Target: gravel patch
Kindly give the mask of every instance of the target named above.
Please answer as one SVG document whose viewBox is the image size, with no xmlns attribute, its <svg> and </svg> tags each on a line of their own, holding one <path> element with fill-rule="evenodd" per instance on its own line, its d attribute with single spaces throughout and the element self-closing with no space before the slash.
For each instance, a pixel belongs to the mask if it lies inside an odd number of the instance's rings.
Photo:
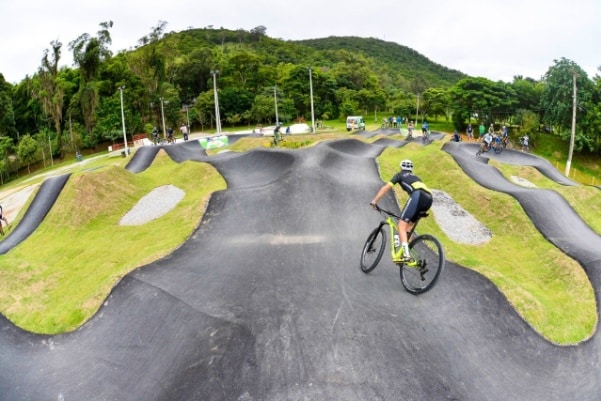
<svg viewBox="0 0 601 401">
<path fill-rule="evenodd" d="M 529 181 L 523 178 L 516 176 L 511 176 L 511 180 L 515 183 L 522 186 L 530 188 L 536 188 L 536 185 Z"/>
<path fill-rule="evenodd" d="M 432 192 L 434 201 L 432 207 L 435 220 L 448 237 L 457 243 L 475 245 L 486 243 L 492 238 L 492 232 L 458 204 L 445 191 L 433 190 Z M 142 225 L 160 217 L 171 210 L 183 199 L 185 192 L 172 185 L 166 185 L 154 189 L 140 200 L 128 213 L 121 218 L 119 224 L 131 226 Z"/>
<path fill-rule="evenodd" d="M 452 197 L 443 191 L 436 190 L 432 190 L 433 197 L 434 201 L 431 209 L 434 213 L 435 220 L 448 237 L 457 243 L 475 245 L 483 244 L 489 242 L 492 237 L 492 232 L 488 228 L 478 221 L 468 212 L 455 202 Z"/>
<path fill-rule="evenodd" d="M 170 184 L 164 186 L 158 187 L 154 189 L 148 194 L 141 198 L 133 208 L 120 219 L 119 225 L 132 226 L 142 225 L 158 218 L 162 216 L 171 210 L 186 196 L 184 191 Z"/>
</svg>

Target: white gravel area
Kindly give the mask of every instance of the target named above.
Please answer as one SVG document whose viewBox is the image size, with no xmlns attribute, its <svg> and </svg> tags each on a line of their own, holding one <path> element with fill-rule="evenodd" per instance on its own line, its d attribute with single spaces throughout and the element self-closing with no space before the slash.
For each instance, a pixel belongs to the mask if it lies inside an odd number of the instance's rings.
<svg viewBox="0 0 601 401">
<path fill-rule="evenodd" d="M 435 220 L 448 237 L 457 243 L 475 245 L 486 243 L 492 238 L 492 232 L 453 200 L 451 196 L 441 190 L 432 190 L 434 200 L 432 209 Z M 172 185 L 164 185 L 155 189 L 145 196 L 120 220 L 119 224 L 132 226 L 145 224 L 162 216 L 172 209 L 183 199 L 185 192 Z"/>
<path fill-rule="evenodd" d="M 171 210 L 186 196 L 184 191 L 170 184 L 165 186 L 157 187 L 148 194 L 141 198 L 133 208 L 120 219 L 119 225 L 133 226 L 142 225 L 160 217 Z"/>
<path fill-rule="evenodd" d="M 522 186 L 530 188 L 536 188 L 536 185 L 529 181 L 523 178 L 516 176 L 511 176 L 511 180 L 515 183 Z"/>
<path fill-rule="evenodd" d="M 448 237 L 457 243 L 475 245 L 487 243 L 492 239 L 492 232 L 480 222 L 476 220 L 473 216 L 454 201 L 452 197 L 443 191 L 437 190 L 432 190 L 433 198 L 434 199 L 432 209 L 435 220 Z"/>
</svg>

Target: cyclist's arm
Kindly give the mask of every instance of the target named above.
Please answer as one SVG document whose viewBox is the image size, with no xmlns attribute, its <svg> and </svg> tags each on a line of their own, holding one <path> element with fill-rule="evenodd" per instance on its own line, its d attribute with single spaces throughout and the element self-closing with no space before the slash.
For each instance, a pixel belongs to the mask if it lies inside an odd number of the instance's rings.
<svg viewBox="0 0 601 401">
<path fill-rule="evenodd" d="M 392 188 L 393 185 L 390 181 L 382 186 L 376 195 L 370 203 L 373 207 L 373 205 L 377 205 L 378 201 Z"/>
</svg>

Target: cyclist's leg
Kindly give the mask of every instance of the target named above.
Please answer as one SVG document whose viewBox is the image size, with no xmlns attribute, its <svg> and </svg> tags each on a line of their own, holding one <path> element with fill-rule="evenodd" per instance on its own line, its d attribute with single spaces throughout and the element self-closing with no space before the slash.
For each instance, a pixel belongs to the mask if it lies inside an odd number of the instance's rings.
<svg viewBox="0 0 601 401">
<path fill-rule="evenodd" d="M 420 191 L 414 191 L 410 196 L 402 211 L 401 216 L 398 222 L 399 236 L 403 249 L 408 250 L 408 243 L 407 232 L 411 230 L 418 214 L 419 210 Z"/>
</svg>

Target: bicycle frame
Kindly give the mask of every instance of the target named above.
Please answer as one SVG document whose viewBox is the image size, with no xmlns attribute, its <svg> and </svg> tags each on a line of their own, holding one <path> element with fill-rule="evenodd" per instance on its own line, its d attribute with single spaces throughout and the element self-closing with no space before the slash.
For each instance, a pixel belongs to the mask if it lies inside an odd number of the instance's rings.
<svg viewBox="0 0 601 401">
<path fill-rule="evenodd" d="M 386 214 L 386 219 L 380 222 L 379 228 L 381 228 L 386 224 L 389 228 L 389 233 L 390 251 L 391 257 L 393 260 L 398 253 L 403 252 L 399 246 L 398 252 L 395 248 L 394 241 L 394 236 L 399 234 L 399 230 L 397 221 L 401 217 L 396 215 L 389 211 L 379 208 L 378 209 L 379 212 Z M 413 225 L 411 229 L 407 234 L 408 241 L 413 235 L 418 222 L 419 222 L 419 218 Z"/>
<path fill-rule="evenodd" d="M 380 221 L 376 228 L 371 231 L 364 244 L 362 251 L 360 265 L 362 272 L 368 274 L 378 265 L 382 257 L 386 244 L 385 239 L 386 235 L 383 226 L 388 224 L 392 262 L 398 266 L 401 280 L 406 290 L 414 294 L 422 293 L 429 290 L 436 282 L 444 266 L 444 250 L 439 240 L 430 234 L 414 235 L 417 224 L 422 217 L 428 216 L 427 212 L 421 211 L 408 233 L 410 257 L 401 257 L 402 248 L 400 246 L 397 253 L 394 244 L 394 235 L 400 231 L 396 221 L 400 217 L 373 204 L 371 206 L 386 217 Z"/>
</svg>

